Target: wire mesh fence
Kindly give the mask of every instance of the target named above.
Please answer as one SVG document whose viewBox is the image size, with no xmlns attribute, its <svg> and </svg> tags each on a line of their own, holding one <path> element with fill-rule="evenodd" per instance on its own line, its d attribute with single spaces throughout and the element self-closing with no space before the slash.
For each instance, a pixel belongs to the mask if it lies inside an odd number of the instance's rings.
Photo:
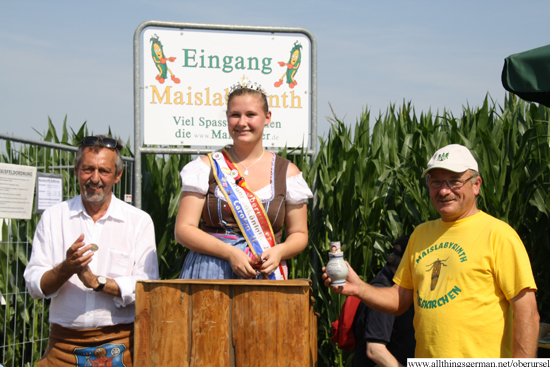
<svg viewBox="0 0 550 367">
<path fill-rule="evenodd" d="M 49 308 L 49 300 L 33 300 L 26 290 L 23 273 L 30 258 L 35 228 L 40 219 L 39 211 L 34 211 L 30 220 L 1 218 L 0 257 L 0 324 L 3 330 L 0 336 L 0 362 L 5 366 L 33 366 L 40 359 L 47 345 L 49 330 L 48 312 Z M 20 138 L 0 134 L 0 163 L 36 167 L 37 173 L 57 174 L 62 178 L 62 197 L 65 201 L 79 194 L 78 180 L 74 173 L 74 160 L 77 149 L 75 146 Z M 123 157 L 124 167 L 123 177 L 113 190 L 117 197 L 128 202 L 132 202 L 133 157 Z"/>
</svg>

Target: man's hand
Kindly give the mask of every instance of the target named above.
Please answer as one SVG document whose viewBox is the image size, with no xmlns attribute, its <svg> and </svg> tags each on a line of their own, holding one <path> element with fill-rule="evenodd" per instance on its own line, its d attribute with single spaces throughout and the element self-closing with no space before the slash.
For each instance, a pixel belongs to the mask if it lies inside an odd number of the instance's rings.
<svg viewBox="0 0 550 367">
<path fill-rule="evenodd" d="M 326 273 L 325 267 L 322 268 L 323 273 L 322 278 L 326 286 L 331 288 L 334 292 L 347 296 L 355 296 L 368 306 L 378 311 L 396 315 L 400 315 L 407 310 L 412 303 L 413 299 L 413 291 L 410 289 L 403 288 L 395 284 L 391 287 L 386 287 L 382 288 L 376 287 L 362 281 L 347 262 L 349 272 L 346 278 L 346 285 L 342 286 L 331 286 L 331 280 Z"/>
<path fill-rule="evenodd" d="M 97 279 L 98 277 L 91 270 L 91 269 L 87 266 L 78 273 L 78 277 L 87 288 L 94 289 L 98 287 L 99 283 Z M 101 292 L 117 297 L 121 297 L 120 289 L 116 281 L 110 278 L 106 278 L 107 282 L 105 286 Z"/>
<path fill-rule="evenodd" d="M 85 253 L 91 249 L 91 245 L 84 245 L 84 234 L 81 234 L 66 252 L 66 257 L 64 261 L 45 273 L 42 277 L 40 282 L 40 286 L 44 295 L 48 296 L 58 291 L 61 286 L 70 278 L 75 274 L 77 274 L 83 269 L 87 267 L 92 260 L 93 252 Z"/>
<path fill-rule="evenodd" d="M 367 357 L 381 367 L 403 367 L 396 359 L 388 350 L 386 344 L 371 342 L 367 342 L 366 351 Z"/>
<path fill-rule="evenodd" d="M 65 260 L 61 263 L 61 272 L 72 275 L 78 273 L 88 265 L 91 261 L 94 253 L 90 250 L 92 245 L 84 245 L 84 234 L 81 234 L 75 242 L 71 246 L 67 251 Z M 85 254 L 88 250 L 89 252 Z"/>
<path fill-rule="evenodd" d="M 97 276 L 93 273 L 89 267 L 90 266 L 86 266 L 85 268 L 81 270 L 78 274 L 79 279 L 81 280 L 85 287 L 94 289 L 98 287 L 99 286 L 99 282 L 97 280 Z"/>
<path fill-rule="evenodd" d="M 359 292 L 359 288 L 362 283 L 364 283 L 359 277 L 346 260 L 349 271 L 346 280 L 346 285 L 342 286 L 331 286 L 332 281 L 326 273 L 326 267 L 321 268 L 323 272 L 322 279 L 324 279 L 325 286 L 331 287 L 334 292 L 339 293 L 346 296 L 358 296 Z"/>
</svg>

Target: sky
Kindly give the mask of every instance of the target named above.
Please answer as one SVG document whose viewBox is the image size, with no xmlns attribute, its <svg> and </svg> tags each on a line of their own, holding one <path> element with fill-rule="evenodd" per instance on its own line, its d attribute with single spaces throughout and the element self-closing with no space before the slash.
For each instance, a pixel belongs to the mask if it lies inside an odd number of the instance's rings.
<svg viewBox="0 0 550 367">
<path fill-rule="evenodd" d="M 46 130 L 49 117 L 59 133 L 66 116 L 67 125 L 77 131 L 86 120 L 89 129 L 97 134 L 111 130 L 124 141 L 133 140 L 133 39 L 135 30 L 142 22 L 152 20 L 193 23 L 294 27 L 305 28 L 315 36 L 318 49 L 318 135 L 326 137 L 330 128 L 330 119 L 334 116 L 348 124 L 354 124 L 365 108 L 371 112 L 371 123 L 392 104 L 412 103 L 418 115 L 429 110 L 440 113 L 445 109 L 460 117 L 463 106 L 480 107 L 487 95 L 500 105 L 504 103 L 505 91 L 500 80 L 504 57 L 550 43 L 550 2 L 546 0 L 508 1 L 465 0 L 461 1 L 373 1 L 369 0 L 335 1 L 232 1 L 210 0 L 193 1 L 157 0 L 81 1 L 77 0 L 15 1 L 0 0 L 0 48 L 4 50 L 0 70 L 0 133 L 38 140 Z"/>
</svg>

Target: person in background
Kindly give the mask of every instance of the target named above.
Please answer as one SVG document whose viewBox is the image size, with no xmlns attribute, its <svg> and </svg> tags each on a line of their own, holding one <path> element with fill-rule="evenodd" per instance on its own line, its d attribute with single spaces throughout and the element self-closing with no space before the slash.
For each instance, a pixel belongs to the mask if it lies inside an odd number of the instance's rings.
<svg viewBox="0 0 550 367">
<path fill-rule="evenodd" d="M 402 261 L 394 277 L 395 285 L 390 288 L 376 288 L 362 281 L 350 267 L 345 286 L 333 286 L 332 290 L 341 294 L 356 296 L 370 307 L 381 311 L 398 315 L 404 312 L 413 302 L 415 309 L 414 323 L 416 343 L 415 358 L 532 358 L 536 356 L 539 330 L 539 317 L 535 295 L 536 286 L 526 250 L 517 233 L 507 224 L 479 210 L 475 202 L 482 183 L 476 161 L 468 148 L 453 143 L 438 150 L 430 160 L 422 176 L 426 178 L 431 201 L 442 218 L 419 225 L 412 234 Z M 323 276 L 326 286 L 330 286 L 331 280 L 325 272 Z"/>
<path fill-rule="evenodd" d="M 354 334 L 355 338 L 354 367 L 369 367 L 376 366 L 387 367 L 406 366 L 407 358 L 414 358 L 415 345 L 416 345 L 413 325 L 414 309 L 412 305 L 402 315 L 397 316 L 377 311 L 368 307 L 364 303 L 360 303 L 354 320 Z M 392 279 L 398 267 L 409 240 L 409 236 L 401 236 L 394 242 L 394 249 L 387 262 L 382 269 L 370 283 L 375 287 L 391 287 L 394 283 Z"/>
<path fill-rule="evenodd" d="M 307 199 L 313 196 L 298 168 L 287 160 L 265 150 L 263 146 L 263 128 L 271 122 L 271 113 L 268 109 L 267 94 L 260 86 L 244 79 L 229 89 L 226 115 L 228 128 L 233 144 L 218 151 L 196 159 L 185 166 L 181 172 L 182 184 L 182 195 L 176 220 L 175 235 L 177 242 L 190 249 L 185 259 L 180 279 L 224 279 L 265 277 L 271 279 L 287 279 L 288 273 L 284 260 L 294 257 L 306 247 L 308 239 L 307 220 Z M 280 243 L 283 225 L 285 226 L 286 240 Z"/>
<path fill-rule="evenodd" d="M 31 297 L 51 299 L 49 314 L 51 325 L 47 350 L 36 366 L 79 366 L 87 362 L 113 366 L 132 366 L 133 344 L 135 288 L 137 280 L 158 279 L 159 275 L 153 222 L 148 214 L 116 198 L 112 193 L 114 185 L 121 179 L 123 168 L 121 153 L 122 146 L 121 142 L 103 135 L 85 137 L 80 144 L 75 158 L 74 171 L 78 179 L 81 194 L 69 200 L 48 208 L 43 214 L 35 232 L 30 261 L 23 274 Z"/>
</svg>

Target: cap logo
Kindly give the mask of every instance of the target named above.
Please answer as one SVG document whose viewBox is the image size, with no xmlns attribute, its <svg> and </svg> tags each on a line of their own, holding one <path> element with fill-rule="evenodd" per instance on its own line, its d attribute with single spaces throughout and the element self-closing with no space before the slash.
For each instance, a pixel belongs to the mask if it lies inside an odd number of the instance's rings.
<svg viewBox="0 0 550 367">
<path fill-rule="evenodd" d="M 438 154 L 437 159 L 437 161 L 443 161 L 449 158 L 449 153 L 440 153 L 442 154 Z"/>
</svg>

